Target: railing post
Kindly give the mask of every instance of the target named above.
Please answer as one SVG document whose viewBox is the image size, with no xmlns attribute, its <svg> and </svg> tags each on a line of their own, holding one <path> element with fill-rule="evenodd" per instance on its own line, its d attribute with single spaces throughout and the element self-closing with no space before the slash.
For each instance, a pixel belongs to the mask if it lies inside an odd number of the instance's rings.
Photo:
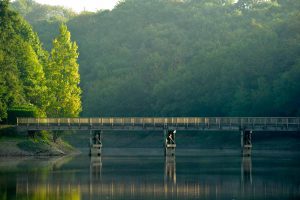
<svg viewBox="0 0 300 200">
<path fill-rule="evenodd" d="M 185 118 L 186 122 L 186 128 L 188 128 L 189 124 L 189 119 L 187 118 Z"/>
<path fill-rule="evenodd" d="M 267 127 L 267 118 L 264 118 L 265 126 L 266 129 Z"/>
<path fill-rule="evenodd" d="M 92 135 L 93 132 L 90 128 L 90 148 L 92 148 L 93 142 L 92 143 L 92 139 L 93 133 Z"/>
<path fill-rule="evenodd" d="M 210 126 L 210 120 L 207 118 L 205 118 L 205 122 L 207 119 L 207 127 L 209 130 Z"/>
<path fill-rule="evenodd" d="M 240 118 L 240 126 L 243 130 L 243 118 Z"/>
</svg>

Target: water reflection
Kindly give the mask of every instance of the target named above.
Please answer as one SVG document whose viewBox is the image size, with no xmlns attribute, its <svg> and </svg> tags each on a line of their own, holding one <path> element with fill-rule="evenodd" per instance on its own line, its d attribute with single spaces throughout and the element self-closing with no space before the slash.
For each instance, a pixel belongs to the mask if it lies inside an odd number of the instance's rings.
<svg viewBox="0 0 300 200">
<path fill-rule="evenodd" d="M 166 156 L 165 159 L 165 171 L 164 176 L 165 184 L 170 183 L 176 184 L 176 157 L 174 156 Z"/>
<path fill-rule="evenodd" d="M 242 158 L 241 167 L 241 183 L 243 188 L 248 187 L 250 187 L 252 184 L 252 159 L 249 155 L 248 157 L 242 157 L 241 160 Z"/>
<path fill-rule="evenodd" d="M 76 199 L 191 199 L 300 199 L 299 162 L 291 156 L 278 159 L 271 158 L 229 157 L 210 157 L 204 156 L 192 157 L 92 157 L 81 156 L 73 158 L 35 159 L 0 161 L 0 199 Z"/>
<path fill-rule="evenodd" d="M 0 167 L 1 171 L 0 176 L 0 199 L 30 199 L 34 200 L 57 199 L 72 199 L 76 200 L 80 199 L 81 194 L 79 188 L 69 185 L 69 187 L 63 187 L 59 184 L 54 184 L 60 181 L 58 178 L 54 178 L 52 173 L 59 170 L 63 165 L 70 162 L 74 158 L 70 157 L 56 157 L 52 158 L 39 158 L 31 159 L 33 158 L 10 159 L 5 160 L 5 165 L 2 160 L 0 161 L 1 165 Z"/>
<path fill-rule="evenodd" d="M 102 164 L 102 157 L 100 156 L 94 156 L 90 157 L 90 179 L 92 183 L 93 181 L 94 180 L 99 180 L 100 182 L 101 178 Z"/>
<path fill-rule="evenodd" d="M 242 157 L 241 160 L 241 196 L 244 198 L 252 196 L 252 190 L 253 192 L 252 183 L 252 160 L 251 156 L 246 156 L 248 157 Z"/>
</svg>

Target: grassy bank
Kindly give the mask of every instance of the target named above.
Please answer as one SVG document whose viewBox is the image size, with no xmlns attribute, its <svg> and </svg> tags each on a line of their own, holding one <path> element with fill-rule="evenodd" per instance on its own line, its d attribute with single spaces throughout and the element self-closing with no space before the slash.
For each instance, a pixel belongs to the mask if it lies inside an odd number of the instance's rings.
<svg viewBox="0 0 300 200">
<path fill-rule="evenodd" d="M 51 133 L 45 132 L 37 133 L 30 137 L 25 133 L 18 133 L 14 126 L 2 125 L 0 128 L 0 156 L 58 156 L 76 153 L 78 151 L 62 139 L 59 139 L 55 142 L 53 142 Z"/>
</svg>

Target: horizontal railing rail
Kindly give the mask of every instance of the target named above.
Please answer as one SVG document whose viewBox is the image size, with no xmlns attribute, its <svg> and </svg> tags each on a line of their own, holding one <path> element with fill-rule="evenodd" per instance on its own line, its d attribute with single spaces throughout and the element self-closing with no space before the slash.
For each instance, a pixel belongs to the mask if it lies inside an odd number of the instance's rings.
<svg viewBox="0 0 300 200">
<path fill-rule="evenodd" d="M 283 127 L 287 128 L 291 127 L 300 129 L 300 117 L 101 117 L 97 118 L 17 118 L 17 125 L 21 127 L 37 126 L 39 127 L 48 126 L 46 127 L 57 126 L 65 126 L 76 127 L 87 126 L 91 127 L 96 126 L 108 126 L 112 127 L 116 126 L 119 127 L 123 126 L 160 127 L 201 127 L 205 128 L 214 127 L 241 127 Z"/>
</svg>

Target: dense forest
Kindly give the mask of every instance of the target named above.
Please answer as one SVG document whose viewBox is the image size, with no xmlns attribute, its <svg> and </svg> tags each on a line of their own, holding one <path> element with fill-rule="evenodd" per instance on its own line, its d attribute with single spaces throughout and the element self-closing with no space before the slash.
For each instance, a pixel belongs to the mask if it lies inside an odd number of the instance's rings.
<svg viewBox="0 0 300 200">
<path fill-rule="evenodd" d="M 52 48 L 52 40 L 59 33 L 58 28 L 61 21 L 66 22 L 74 41 L 78 43 L 80 73 L 81 79 L 83 116 L 300 116 L 300 0 L 239 0 L 238 2 L 229 0 L 128 0 L 120 2 L 113 10 L 94 13 L 85 12 L 77 15 L 61 8 L 38 9 L 42 6 L 29 0 L 20 0 L 13 3 L 12 7 L 19 12 L 30 22 L 48 50 Z M 35 34 L 31 52 L 36 54 L 36 60 L 43 66 L 44 54 L 38 54 L 41 48 Z M 11 98 L 15 101 L 24 101 L 31 97 L 17 96 L 12 92 L 4 98 Z M 32 17 L 32 10 L 46 13 L 39 16 L 48 16 L 43 18 Z M 42 96 L 36 99 L 46 99 Z M 12 81 L 20 81 L 16 78 Z"/>
<path fill-rule="evenodd" d="M 79 81 L 78 65 L 77 61 L 78 55 L 76 43 L 72 42 L 70 38 L 70 33 L 64 23 L 57 27 L 59 34 L 53 40 L 53 47 L 50 52 L 46 51 L 43 47 L 37 34 L 33 31 L 31 26 L 18 14 L 10 9 L 8 0 L 1 0 L 0 3 L 0 121 L 4 121 L 9 117 L 8 112 L 15 116 L 28 116 L 43 117 L 47 116 L 52 117 L 62 116 L 77 117 L 81 110 L 81 104 L 80 97 L 81 91 L 78 85 Z"/>
</svg>

